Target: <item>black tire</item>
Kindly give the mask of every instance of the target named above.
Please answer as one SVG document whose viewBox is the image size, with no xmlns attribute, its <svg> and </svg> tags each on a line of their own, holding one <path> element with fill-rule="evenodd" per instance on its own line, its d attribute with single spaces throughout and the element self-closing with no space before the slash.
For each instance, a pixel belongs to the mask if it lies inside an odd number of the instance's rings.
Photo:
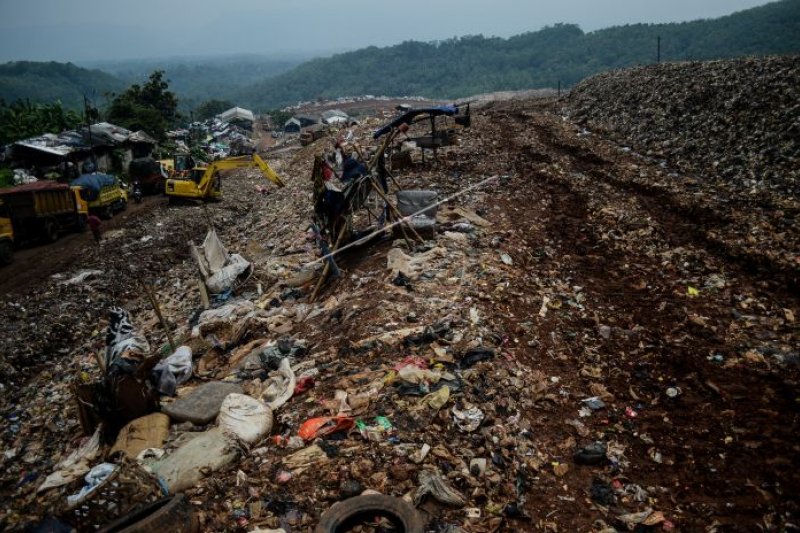
<svg viewBox="0 0 800 533">
<path fill-rule="evenodd" d="M 405 533 L 424 533 L 425 525 L 421 516 L 415 509 L 401 499 L 383 495 L 369 495 L 354 497 L 339 503 L 323 513 L 315 533 L 336 533 L 348 531 L 365 519 L 369 519 L 379 515 L 387 518 L 401 531 Z"/>
<path fill-rule="evenodd" d="M 114 211 L 111 205 L 109 204 L 102 209 L 100 217 L 107 220 L 112 218 L 114 213 Z"/>
<path fill-rule="evenodd" d="M 0 241 L 0 265 L 7 265 L 12 263 L 14 258 L 13 253 L 13 247 L 11 242 L 7 240 L 2 240 L 4 241 Z"/>
<path fill-rule="evenodd" d="M 143 507 L 114 522 L 102 530 L 101 533 L 142 533 L 157 532 L 180 533 L 196 533 L 199 529 L 198 521 L 188 500 L 184 494 L 179 494 L 173 497 L 164 498 Z"/>
<path fill-rule="evenodd" d="M 43 232 L 43 236 L 46 242 L 51 243 L 56 242 L 59 238 L 59 229 L 57 223 L 52 219 L 46 219 L 44 223 Z"/>
</svg>

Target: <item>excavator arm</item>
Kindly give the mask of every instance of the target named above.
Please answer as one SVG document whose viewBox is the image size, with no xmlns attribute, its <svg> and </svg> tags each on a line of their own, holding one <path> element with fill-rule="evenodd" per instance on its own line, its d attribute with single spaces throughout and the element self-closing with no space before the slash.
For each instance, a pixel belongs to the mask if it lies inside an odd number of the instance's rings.
<svg viewBox="0 0 800 533">
<path fill-rule="evenodd" d="M 275 184 L 280 187 L 284 187 L 286 185 L 281 178 L 277 174 L 258 154 L 254 153 L 253 156 L 253 160 L 261 170 L 264 176 Z"/>
<path fill-rule="evenodd" d="M 284 182 L 266 162 L 257 154 L 251 156 L 236 157 L 215 161 L 204 169 L 195 169 L 195 173 L 202 171 L 202 175 L 196 183 L 196 192 L 178 190 L 186 188 L 189 184 L 185 182 L 181 184 L 176 180 L 167 180 L 167 194 L 177 196 L 203 198 L 215 197 L 219 196 L 219 191 L 215 192 L 211 191 L 216 175 L 219 171 L 238 168 L 256 167 L 260 169 L 263 175 L 279 187 L 285 186 Z"/>
</svg>

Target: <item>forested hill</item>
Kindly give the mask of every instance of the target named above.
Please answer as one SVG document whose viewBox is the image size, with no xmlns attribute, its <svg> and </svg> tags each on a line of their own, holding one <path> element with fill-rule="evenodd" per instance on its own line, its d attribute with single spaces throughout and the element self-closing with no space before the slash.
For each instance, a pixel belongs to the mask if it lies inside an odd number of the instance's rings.
<svg viewBox="0 0 800 533">
<path fill-rule="evenodd" d="M 85 69 L 69 63 L 19 61 L 0 65 L 0 99 L 8 103 L 20 99 L 49 104 L 59 99 L 67 109 L 82 109 L 84 93 L 95 98 L 94 104 L 102 108 L 106 92 L 122 92 L 128 84 L 145 81 L 151 70 L 164 69 L 184 113 L 206 100 L 226 100 L 261 111 L 316 98 L 370 94 L 399 96 L 408 95 L 436 98 L 457 98 L 486 92 L 573 85 L 585 77 L 608 69 L 656 62 L 657 37 L 661 37 L 661 60 L 670 61 L 727 58 L 740 56 L 800 53 L 800 0 L 783 0 L 716 19 L 683 23 L 626 25 L 585 33 L 576 25 L 562 24 L 508 38 L 470 36 L 429 43 L 411 41 L 385 48 L 372 47 L 298 64 L 300 57 L 253 56 L 96 62 L 90 65 L 107 71 Z"/>
<path fill-rule="evenodd" d="M 241 54 L 210 57 L 173 58 L 129 60 L 111 60 L 87 62 L 85 66 L 98 68 L 128 83 L 143 83 L 154 70 L 164 70 L 171 89 L 178 95 L 180 108 L 187 114 L 205 100 L 218 99 L 228 99 L 232 91 L 286 72 L 313 56 L 306 54 L 280 57 L 276 55 L 250 55 Z"/>
<path fill-rule="evenodd" d="M 307 62 L 284 74 L 247 87 L 230 97 L 243 104 L 261 110 L 321 97 L 368 94 L 385 95 L 418 95 L 436 98 L 454 98 L 491 91 L 549 87 L 555 87 L 559 81 L 568 87 L 590 74 L 614 68 L 656 62 L 657 37 L 661 36 L 661 60 L 671 61 L 726 58 L 748 55 L 800 53 L 800 0 L 783 0 L 720 18 L 683 23 L 627 25 L 586 33 L 574 25 L 559 25 L 505 39 L 472 36 L 431 43 L 409 42 L 386 48 L 371 47 Z"/>
<path fill-rule="evenodd" d="M 96 99 L 108 92 L 120 91 L 127 85 L 120 80 L 100 70 L 88 70 L 69 63 L 20 61 L 0 64 L 0 98 L 8 103 L 20 100 L 29 100 L 33 102 L 51 103 L 60 100 L 66 109 L 83 109 L 83 94 Z"/>
</svg>

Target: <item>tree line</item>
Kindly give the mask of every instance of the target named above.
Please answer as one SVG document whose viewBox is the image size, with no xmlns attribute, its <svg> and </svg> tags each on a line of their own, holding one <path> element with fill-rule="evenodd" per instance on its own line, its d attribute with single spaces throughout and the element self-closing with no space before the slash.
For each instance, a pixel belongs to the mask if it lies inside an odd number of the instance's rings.
<svg viewBox="0 0 800 533">
<path fill-rule="evenodd" d="M 410 41 L 386 48 L 371 47 L 307 62 L 290 71 L 237 92 L 234 99 L 259 111 L 307 100 L 366 94 L 427 97 L 449 99 L 493 91 L 554 87 L 560 82 L 566 86 L 572 86 L 587 76 L 610 69 L 654 63 L 658 58 L 658 38 L 661 42 L 660 59 L 666 61 L 720 59 L 747 55 L 800 54 L 800 0 L 784 0 L 719 18 L 684 23 L 627 25 L 586 33 L 576 25 L 560 24 L 506 39 L 477 35 L 427 43 Z"/>
</svg>

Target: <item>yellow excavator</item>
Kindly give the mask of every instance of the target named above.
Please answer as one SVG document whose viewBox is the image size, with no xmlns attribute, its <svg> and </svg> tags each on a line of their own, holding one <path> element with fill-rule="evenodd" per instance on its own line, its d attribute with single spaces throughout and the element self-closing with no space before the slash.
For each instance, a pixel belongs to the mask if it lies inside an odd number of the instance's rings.
<svg viewBox="0 0 800 533">
<path fill-rule="evenodd" d="M 284 182 L 264 160 L 257 153 L 251 156 L 233 157 L 212 162 L 207 167 L 195 167 L 187 178 L 174 177 L 166 180 L 165 191 L 170 200 L 182 198 L 208 201 L 221 199 L 222 195 L 220 171 L 238 168 L 255 167 L 259 168 L 265 177 L 280 187 L 286 186 Z"/>
</svg>

